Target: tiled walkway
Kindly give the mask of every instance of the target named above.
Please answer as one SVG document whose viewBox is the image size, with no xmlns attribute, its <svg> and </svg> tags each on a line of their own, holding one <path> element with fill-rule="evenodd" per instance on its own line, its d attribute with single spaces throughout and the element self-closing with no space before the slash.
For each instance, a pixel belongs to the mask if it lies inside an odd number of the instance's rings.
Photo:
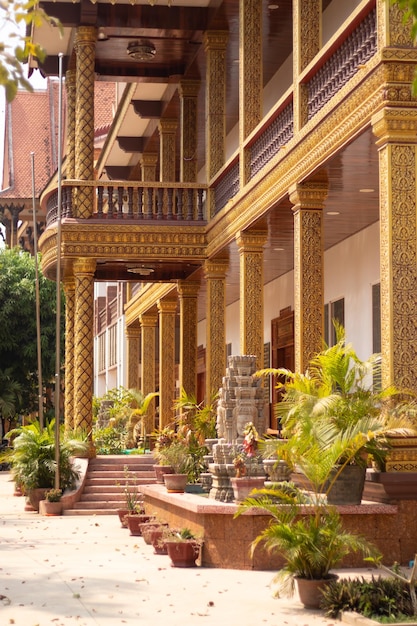
<svg viewBox="0 0 417 626">
<path fill-rule="evenodd" d="M 154 555 L 152 547 L 145 544 L 142 538 L 129 536 L 129 531 L 121 528 L 117 515 L 44 517 L 24 510 L 24 499 L 13 496 L 13 485 L 7 472 L 0 473 L 0 601 L 0 626 L 139 626 L 328 626 L 340 622 L 326 618 L 318 611 L 306 611 L 297 599 L 273 599 L 270 587 L 272 572 L 225 570 L 201 568 L 181 569 L 170 567 L 168 557 Z"/>
</svg>

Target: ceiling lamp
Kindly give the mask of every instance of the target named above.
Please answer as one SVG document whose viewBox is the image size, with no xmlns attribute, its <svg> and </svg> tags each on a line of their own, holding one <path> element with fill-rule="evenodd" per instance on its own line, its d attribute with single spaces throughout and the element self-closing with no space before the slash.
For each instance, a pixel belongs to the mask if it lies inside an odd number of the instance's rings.
<svg viewBox="0 0 417 626">
<path fill-rule="evenodd" d="M 156 50 L 152 43 L 146 42 L 133 41 L 128 44 L 127 53 L 133 60 L 142 62 L 147 61 L 151 61 L 155 58 Z"/>
<path fill-rule="evenodd" d="M 127 268 L 127 272 L 134 274 L 138 274 L 141 276 L 150 276 L 155 271 L 154 268 L 145 266 L 143 265 L 138 266 L 132 265 L 134 266 L 128 266 Z"/>
</svg>

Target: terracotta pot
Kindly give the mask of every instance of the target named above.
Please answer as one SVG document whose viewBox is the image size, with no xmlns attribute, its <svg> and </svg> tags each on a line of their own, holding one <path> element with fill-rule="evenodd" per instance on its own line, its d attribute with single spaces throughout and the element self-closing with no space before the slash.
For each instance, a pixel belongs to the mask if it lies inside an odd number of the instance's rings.
<svg viewBox="0 0 417 626">
<path fill-rule="evenodd" d="M 151 543 L 154 549 L 154 554 L 163 555 L 168 555 L 166 543 L 163 539 L 164 530 L 164 526 L 150 530 Z M 169 526 L 167 523 L 165 527 Z"/>
<path fill-rule="evenodd" d="M 171 493 L 184 493 L 188 478 L 187 474 L 164 474 L 164 482 L 168 492 Z"/>
<path fill-rule="evenodd" d="M 39 512 L 39 504 L 41 500 L 44 500 L 46 491 L 50 490 L 48 489 L 50 488 L 35 488 L 37 489 L 32 489 L 28 491 L 27 495 L 31 506 L 32 506 L 35 511 Z"/>
<path fill-rule="evenodd" d="M 243 477 L 241 478 L 231 477 L 230 480 L 233 488 L 234 498 L 236 502 L 240 502 L 250 495 L 251 491 L 254 489 L 261 489 L 264 487 L 265 477 Z"/>
<path fill-rule="evenodd" d="M 160 522 L 156 521 L 149 520 L 148 522 L 145 522 L 140 525 L 140 529 L 142 537 L 143 537 L 144 541 L 147 545 L 151 545 L 151 531 L 156 528 L 160 527 Z"/>
<path fill-rule="evenodd" d="M 122 509 L 118 509 L 117 511 L 118 515 L 122 528 L 128 528 L 126 517 L 129 513 L 129 510 L 126 508 Z"/>
<path fill-rule="evenodd" d="M 172 466 L 168 465 L 154 465 L 153 467 L 155 472 L 156 480 L 157 484 L 164 484 L 164 480 L 163 476 L 166 474 L 173 474 L 174 470 Z"/>
<path fill-rule="evenodd" d="M 196 560 L 200 553 L 200 544 L 194 540 L 178 541 L 173 541 L 167 540 L 166 545 L 168 554 L 171 560 L 171 565 L 174 567 L 196 567 Z"/>
<path fill-rule="evenodd" d="M 40 502 L 40 506 L 39 510 L 41 514 L 48 516 L 58 516 L 62 514 L 63 509 L 63 505 L 61 501 L 55 502 L 50 502 L 47 500 L 43 500 Z"/>
<path fill-rule="evenodd" d="M 304 607 L 310 609 L 319 609 L 323 597 L 321 591 L 333 580 L 337 580 L 338 576 L 335 574 L 329 574 L 327 578 L 318 580 L 314 579 L 308 579 L 296 577 L 295 578 L 298 590 L 300 600 Z"/>
<path fill-rule="evenodd" d="M 136 536 L 141 536 L 141 530 L 140 525 L 145 522 L 149 522 L 150 516 L 142 514 L 127 514 L 126 518 L 129 530 L 131 535 Z"/>
</svg>

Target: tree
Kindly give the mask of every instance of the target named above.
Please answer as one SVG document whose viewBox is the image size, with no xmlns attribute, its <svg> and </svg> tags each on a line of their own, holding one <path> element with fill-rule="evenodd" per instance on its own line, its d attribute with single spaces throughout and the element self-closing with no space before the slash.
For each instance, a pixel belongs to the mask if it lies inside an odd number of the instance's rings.
<svg viewBox="0 0 417 626">
<path fill-rule="evenodd" d="M 56 26 L 60 26 L 59 20 L 48 15 L 38 4 L 39 0 L 0 0 L 0 22 L 2 26 L 0 32 L 1 36 L 0 51 L 0 85 L 5 86 L 6 99 L 11 102 L 20 86 L 31 92 L 33 88 L 24 75 L 24 65 L 30 56 L 42 61 L 46 57 L 45 52 L 39 44 L 33 43 L 31 37 L 22 33 L 22 26 L 38 26 L 44 22 Z"/>
<path fill-rule="evenodd" d="M 0 361 L 3 372 L 7 372 L 9 381 L 14 381 L 20 385 L 21 398 L 17 397 L 14 402 L 17 412 L 29 414 L 38 408 L 37 344 L 35 277 L 35 259 L 28 253 L 14 248 L 0 250 L 0 325 L 2 339 L 0 343 Z M 51 384 L 55 373 L 56 349 L 56 283 L 47 279 L 39 272 L 40 316 L 41 332 L 42 375 L 44 388 Z M 62 312 L 61 323 L 61 355 L 63 352 L 64 317 Z M 62 298 L 61 311 L 64 311 L 64 303 Z"/>
<path fill-rule="evenodd" d="M 16 413 L 16 406 L 21 397 L 21 389 L 20 384 L 13 379 L 10 369 L 0 370 L 0 446 L 6 432 L 10 429 L 6 427 L 6 421 L 9 421 L 9 427 L 10 427 L 13 419 Z"/>
</svg>

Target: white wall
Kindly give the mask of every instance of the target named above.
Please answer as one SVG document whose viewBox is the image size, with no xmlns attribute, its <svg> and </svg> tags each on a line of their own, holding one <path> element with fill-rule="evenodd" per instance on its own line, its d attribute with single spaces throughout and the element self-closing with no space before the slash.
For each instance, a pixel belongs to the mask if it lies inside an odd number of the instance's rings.
<svg viewBox="0 0 417 626">
<path fill-rule="evenodd" d="M 333 0 L 331 3 L 323 13 L 322 28 L 322 45 L 325 45 L 343 23 L 361 2 L 361 0 Z"/>
<path fill-rule="evenodd" d="M 365 359 L 369 357 L 372 352 L 372 286 L 380 281 L 379 240 L 379 223 L 377 223 L 329 250 L 324 256 L 324 271 L 325 279 L 324 298 L 325 302 L 333 301 L 345 297 L 345 327 L 347 340 L 352 343 L 360 358 Z"/>
<path fill-rule="evenodd" d="M 360 358 L 367 359 L 372 352 L 372 286 L 380 281 L 379 245 L 379 222 L 328 250 L 324 256 L 324 302 L 327 303 L 341 298 L 345 298 L 345 327 L 347 340 L 352 343 Z M 289 306 L 294 307 L 294 274 L 292 271 L 264 286 L 264 343 L 271 341 L 271 320 L 279 315 L 280 310 Z M 236 302 L 226 308 L 226 343 L 232 343 L 232 354 L 240 354 L 239 302 Z M 205 320 L 198 324 L 198 344 L 206 347 L 206 324 Z"/>
</svg>

